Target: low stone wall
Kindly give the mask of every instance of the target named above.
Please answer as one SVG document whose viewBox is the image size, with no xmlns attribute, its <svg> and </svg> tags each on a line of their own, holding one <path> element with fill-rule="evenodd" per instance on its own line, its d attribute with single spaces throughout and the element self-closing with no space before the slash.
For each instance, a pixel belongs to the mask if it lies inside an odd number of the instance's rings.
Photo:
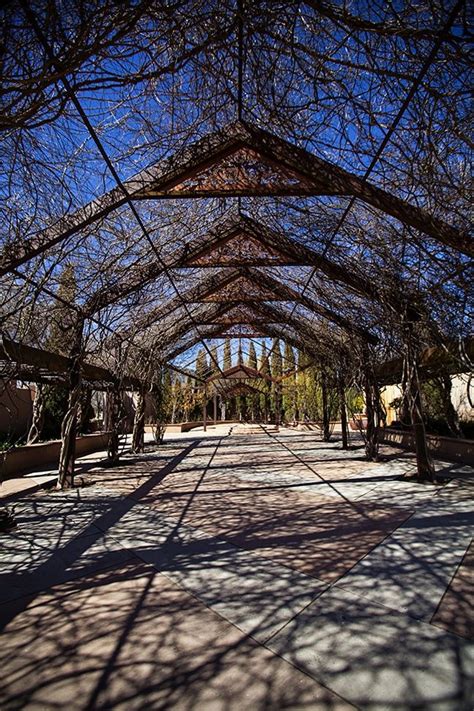
<svg viewBox="0 0 474 711">
<path fill-rule="evenodd" d="M 53 440 L 49 442 L 27 445 L 15 448 L 1 455 L 0 464 L 0 477 L 3 479 L 31 470 L 38 470 L 51 465 L 58 465 L 61 444 L 61 440 Z M 109 432 L 86 435 L 76 438 L 76 456 L 79 457 L 96 451 L 105 450 L 108 444 Z"/>
<path fill-rule="evenodd" d="M 166 424 L 165 433 L 182 432 L 187 432 L 193 429 L 205 426 L 202 420 L 200 421 L 192 421 L 170 424 Z M 217 425 L 223 424 L 228 425 L 238 423 L 238 420 L 217 420 Z M 145 427 L 145 432 L 152 433 L 154 426 L 153 424 L 147 424 Z M 207 428 L 214 427 L 214 422 L 211 418 L 206 421 Z"/>
<path fill-rule="evenodd" d="M 469 440 L 452 438 L 434 435 L 427 435 L 427 442 L 428 448 L 433 457 L 464 464 L 474 465 L 474 440 Z M 414 437 L 412 433 L 387 427 L 382 432 L 381 442 L 405 448 L 414 451 L 415 447 Z"/>
</svg>

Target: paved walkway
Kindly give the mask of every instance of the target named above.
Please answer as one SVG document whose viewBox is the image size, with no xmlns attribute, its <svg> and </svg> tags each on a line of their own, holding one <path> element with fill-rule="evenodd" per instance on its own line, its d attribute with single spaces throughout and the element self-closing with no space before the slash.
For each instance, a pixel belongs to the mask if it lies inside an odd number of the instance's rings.
<svg viewBox="0 0 474 711">
<path fill-rule="evenodd" d="M 443 486 L 422 485 L 398 479 L 415 468 L 412 455 L 385 447 L 385 462 L 366 463 L 360 444 L 344 454 L 338 442 L 322 443 L 315 434 L 290 431 L 249 433 L 244 427 L 220 427 L 173 437 L 157 450 L 126 458 L 115 468 L 88 470 L 83 488 L 68 492 L 42 491 L 21 496 L 16 502 L 17 529 L 0 537 L 1 579 L 0 709 L 169 709 L 225 711 L 295 709 L 424 709 L 462 711 L 472 710 L 473 641 L 473 484 L 457 466 L 437 465 L 451 480 Z"/>
</svg>

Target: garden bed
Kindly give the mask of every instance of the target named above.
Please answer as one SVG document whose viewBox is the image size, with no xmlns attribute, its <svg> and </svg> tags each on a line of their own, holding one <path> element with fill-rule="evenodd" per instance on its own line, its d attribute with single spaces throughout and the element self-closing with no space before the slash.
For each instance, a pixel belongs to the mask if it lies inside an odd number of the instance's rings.
<svg viewBox="0 0 474 711">
<path fill-rule="evenodd" d="M 61 440 L 53 440 L 48 442 L 21 446 L 14 448 L 3 453 L 1 464 L 1 478 L 5 479 L 30 470 L 39 470 L 58 463 L 61 445 Z M 76 438 L 76 456 L 80 457 L 93 452 L 103 450 L 107 448 L 109 436 L 108 432 L 85 435 Z"/>
<path fill-rule="evenodd" d="M 435 457 L 444 460 L 474 465 L 474 441 L 472 440 L 454 438 L 436 435 L 426 435 L 427 443 L 429 451 Z M 381 441 L 408 449 L 414 451 L 415 447 L 413 432 L 405 431 L 388 427 L 381 431 Z"/>
</svg>

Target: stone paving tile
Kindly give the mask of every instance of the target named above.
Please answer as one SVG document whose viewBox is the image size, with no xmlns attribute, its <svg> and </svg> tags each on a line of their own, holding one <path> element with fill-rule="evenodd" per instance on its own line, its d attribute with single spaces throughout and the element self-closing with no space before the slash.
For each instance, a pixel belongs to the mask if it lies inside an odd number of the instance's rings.
<svg viewBox="0 0 474 711">
<path fill-rule="evenodd" d="M 218 538 L 195 538 L 187 541 L 176 540 L 141 551 L 134 550 L 137 555 L 196 596 L 217 613 L 257 640 L 263 642 L 306 606 L 328 586 L 324 583 L 286 567 L 239 549 Z"/>
<path fill-rule="evenodd" d="M 452 579 L 432 619 L 432 623 L 449 631 L 467 638 L 474 640 L 474 543 L 471 543 L 460 565 Z"/>
<path fill-rule="evenodd" d="M 0 604 L 13 600 L 32 593 L 48 589 L 52 585 L 109 567 L 116 566 L 130 559 L 134 555 L 112 538 L 106 538 L 98 531 L 97 533 L 79 537 L 67 542 L 64 546 L 54 549 L 32 544 L 25 545 L 17 541 L 2 541 L 0 576 Z M 4 611 L 3 606 L 0 610 L 0 621 L 4 620 Z"/>
<path fill-rule="evenodd" d="M 247 495 L 236 491 L 232 496 L 219 494 L 196 496 L 187 510 L 180 496 L 169 501 L 160 500 L 157 506 L 169 517 L 177 517 L 183 511 L 183 523 L 223 538 L 236 545 L 325 581 L 334 580 L 345 572 L 412 513 L 408 511 L 370 506 L 354 506 L 345 502 L 335 502 L 322 497 L 318 502 L 314 496 L 307 504 L 299 497 L 287 492 L 274 496 L 273 492 L 251 492 Z"/>
<path fill-rule="evenodd" d="M 268 647 L 298 667 L 364 710 L 388 709 L 398 711 L 413 709 L 436 711 L 469 711 L 472 707 L 474 656 L 474 645 L 461 638 L 343 591 L 333 588 L 323 594 L 267 643 Z"/>
<path fill-rule="evenodd" d="M 56 586 L 33 601 L 5 629 L 0 650 L 0 662 L 5 681 L 0 692 L 0 706 L 7 711 L 20 708 L 49 710 L 67 707 L 73 710 L 92 709 L 193 709 L 205 711 L 240 711 L 244 709 L 314 709 L 324 711 L 352 708 L 327 689 L 253 641 L 149 566 L 130 564 L 115 570 L 102 571 L 94 576 Z"/>
<path fill-rule="evenodd" d="M 468 542 L 462 541 L 427 539 L 404 535 L 403 529 L 399 529 L 382 543 L 335 584 L 371 601 L 379 603 L 396 610 L 401 610 L 416 618 L 430 620 L 456 569 L 465 552 Z"/>
<path fill-rule="evenodd" d="M 470 503 L 461 501 L 448 507 L 441 501 L 436 500 L 424 506 L 405 522 L 373 551 L 363 559 L 336 584 L 373 601 L 398 610 L 402 610 L 417 618 L 429 620 L 435 611 L 472 538 L 474 527 L 474 510 Z"/>
<path fill-rule="evenodd" d="M 473 614 L 467 603 L 459 603 L 459 588 L 465 601 L 470 567 L 461 565 L 430 626 L 413 619 L 413 614 L 429 620 L 466 548 L 472 531 L 472 483 L 455 481 L 438 488 L 394 479 L 412 466 L 414 455 L 381 448 L 388 461 L 367 464 L 360 447 L 342 453 L 339 442 L 323 443 L 310 436 L 281 430 L 276 439 L 258 435 L 195 440 L 196 435 L 181 437 L 157 451 L 127 457 L 116 467 L 90 470 L 82 477 L 88 485 L 79 490 L 31 496 L 17 502 L 18 529 L 3 554 L 8 593 L 2 611 L 9 633 L 48 593 L 43 588 L 78 590 L 101 587 L 118 564 L 124 572 L 117 598 L 126 600 L 131 579 L 161 580 L 157 587 L 178 590 L 182 600 L 192 600 L 249 645 L 243 633 L 273 644 L 294 628 L 299 633 L 284 652 L 309 654 L 307 673 L 364 708 L 467 709 L 463 676 L 467 676 L 468 647 L 458 650 L 449 629 L 464 634 Z M 25 707 L 58 708 L 71 690 L 85 689 L 76 707 L 159 708 L 180 708 L 281 708 L 273 699 L 283 699 L 283 708 L 334 708 L 335 696 L 287 700 L 274 694 L 275 685 L 241 679 L 239 664 L 251 656 L 250 646 L 238 657 L 218 654 L 207 661 L 213 647 L 198 650 L 191 673 L 179 663 L 180 641 L 159 648 L 162 619 L 155 628 L 156 613 L 136 628 L 130 598 L 125 616 L 109 619 L 117 645 L 94 669 L 76 667 L 75 652 L 65 656 L 72 672 L 53 680 L 40 658 L 39 684 L 29 696 Z M 204 635 L 201 621 L 183 636 L 186 646 Z M 6 708 L 16 708 L 23 692 L 19 680 Z M 73 618 L 72 640 L 79 626 L 79 614 L 74 607 L 71 617 L 66 597 L 66 619 Z M 337 641 L 336 655 L 324 656 L 332 637 Z M 125 573 L 140 568 L 130 560 L 146 562 L 145 573 Z M 50 642 L 46 627 L 38 624 L 39 636 Z M 416 655 L 416 634 L 420 636 L 421 661 Z M 92 649 L 103 649 L 102 639 L 91 641 Z M 386 650 L 379 648 L 378 640 L 388 640 Z M 406 670 L 400 649 L 407 648 Z M 71 646 L 82 655 L 81 641 Z M 67 635 L 61 642 L 63 651 L 68 648 Z M 342 587 L 326 588 L 337 579 Z M 390 688 L 384 703 L 384 685 Z M 169 661 L 171 672 L 162 671 Z"/>
</svg>

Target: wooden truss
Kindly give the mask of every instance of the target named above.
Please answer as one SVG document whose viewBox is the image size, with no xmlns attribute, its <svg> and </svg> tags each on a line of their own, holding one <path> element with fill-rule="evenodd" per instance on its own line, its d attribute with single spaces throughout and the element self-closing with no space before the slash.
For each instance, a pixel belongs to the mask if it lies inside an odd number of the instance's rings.
<svg viewBox="0 0 474 711">
<path fill-rule="evenodd" d="M 52 225 L 38 232 L 33 238 L 11 241 L 0 257 L 0 273 L 5 274 L 71 236 L 86 228 L 132 200 L 229 196 L 346 196 L 358 199 L 405 224 L 418 230 L 447 246 L 474 256 L 474 243 L 469 235 L 420 208 L 313 154 L 249 123 L 237 122 L 203 138 L 178 152 L 173 156 L 147 168 L 117 187 L 71 214 L 60 218 Z"/>
</svg>

